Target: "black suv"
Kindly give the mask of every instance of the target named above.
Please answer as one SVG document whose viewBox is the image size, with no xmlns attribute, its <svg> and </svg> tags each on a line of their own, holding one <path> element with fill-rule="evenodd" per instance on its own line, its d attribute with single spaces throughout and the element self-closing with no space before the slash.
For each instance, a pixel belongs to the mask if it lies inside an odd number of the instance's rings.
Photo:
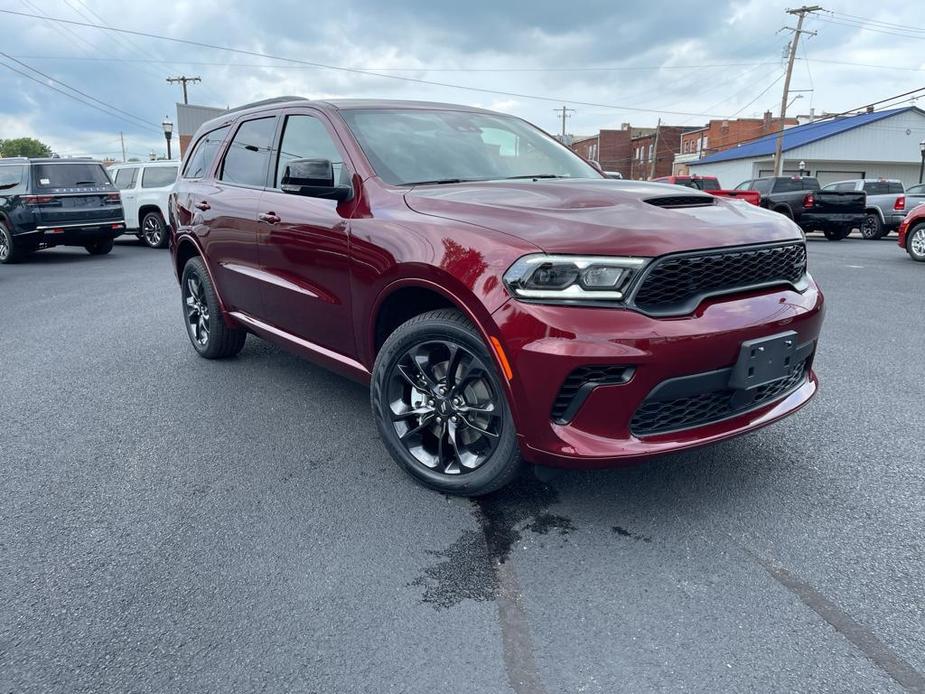
<svg viewBox="0 0 925 694">
<path fill-rule="evenodd" d="M 114 239 L 126 231 L 120 193 L 113 185 L 101 163 L 87 159 L 46 159 L 0 158 L 0 263 L 11 263 L 36 250 L 60 245 L 83 246 L 91 255 L 103 255 L 112 251 Z"/>
</svg>

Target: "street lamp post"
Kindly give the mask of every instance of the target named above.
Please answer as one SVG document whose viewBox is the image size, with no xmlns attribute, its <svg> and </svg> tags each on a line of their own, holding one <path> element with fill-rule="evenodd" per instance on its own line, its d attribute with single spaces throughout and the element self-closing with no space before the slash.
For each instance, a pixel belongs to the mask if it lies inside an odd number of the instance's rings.
<svg viewBox="0 0 925 694">
<path fill-rule="evenodd" d="M 167 158 L 169 161 L 172 157 L 171 148 L 171 143 L 173 128 L 173 123 L 165 115 L 165 119 L 162 123 L 163 130 L 166 141 L 167 149 Z"/>
<path fill-rule="evenodd" d="M 919 184 L 923 183 L 923 173 L 925 173 L 925 139 L 920 144 L 921 159 L 919 177 Z"/>
</svg>

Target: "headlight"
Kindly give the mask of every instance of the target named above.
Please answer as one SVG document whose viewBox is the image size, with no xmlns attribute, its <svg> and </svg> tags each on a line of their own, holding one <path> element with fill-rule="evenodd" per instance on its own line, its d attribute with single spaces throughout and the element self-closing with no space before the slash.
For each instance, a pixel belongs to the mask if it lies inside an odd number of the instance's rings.
<svg viewBox="0 0 925 694">
<path fill-rule="evenodd" d="M 505 285 L 515 297 L 527 299 L 569 301 L 619 301 L 623 299 L 627 287 L 635 274 L 649 261 L 645 258 L 535 254 L 522 257 L 515 262 L 504 275 Z"/>
</svg>

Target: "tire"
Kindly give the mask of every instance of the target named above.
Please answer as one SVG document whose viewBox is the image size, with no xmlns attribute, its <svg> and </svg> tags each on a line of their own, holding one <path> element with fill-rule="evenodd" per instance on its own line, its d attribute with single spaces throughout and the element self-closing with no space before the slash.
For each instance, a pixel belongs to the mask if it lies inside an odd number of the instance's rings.
<svg viewBox="0 0 925 694">
<path fill-rule="evenodd" d="M 188 336 L 194 348 L 201 357 L 208 359 L 221 359 L 234 356 L 240 352 L 245 343 L 247 334 L 245 330 L 233 328 L 226 325 L 222 317 L 217 296 L 203 261 L 197 257 L 189 260 L 184 267 L 181 278 L 181 305 Z"/>
<path fill-rule="evenodd" d="M 19 246 L 10 232 L 4 224 L 0 223 L 0 264 L 12 264 L 21 260 L 24 254 L 23 249 Z"/>
<path fill-rule="evenodd" d="M 925 224 L 920 224 L 908 232 L 906 243 L 906 248 L 908 253 L 913 260 L 920 262 L 925 262 Z"/>
<path fill-rule="evenodd" d="M 104 239 L 91 243 L 85 244 L 84 247 L 88 253 L 95 256 L 106 255 L 112 251 L 114 246 L 114 239 Z"/>
<path fill-rule="evenodd" d="M 161 249 L 167 246 L 169 239 L 168 229 L 160 212 L 153 212 L 146 213 L 141 222 L 139 238 L 144 244 L 151 248 Z"/>
<path fill-rule="evenodd" d="M 850 233 L 850 229 L 826 229 L 823 231 L 825 238 L 831 241 L 840 241 L 847 237 Z"/>
<path fill-rule="evenodd" d="M 864 239 L 871 240 L 875 240 L 881 238 L 884 234 L 884 226 L 878 214 L 869 211 L 865 216 L 864 220 L 860 228 L 861 235 Z"/>
<path fill-rule="evenodd" d="M 422 485 L 445 493 L 464 496 L 480 496 L 499 489 L 514 478 L 522 466 L 513 419 L 489 350 L 472 324 L 456 310 L 441 309 L 416 316 L 399 327 L 387 338 L 378 355 L 373 370 L 371 388 L 371 407 L 383 443 L 396 463 Z"/>
</svg>

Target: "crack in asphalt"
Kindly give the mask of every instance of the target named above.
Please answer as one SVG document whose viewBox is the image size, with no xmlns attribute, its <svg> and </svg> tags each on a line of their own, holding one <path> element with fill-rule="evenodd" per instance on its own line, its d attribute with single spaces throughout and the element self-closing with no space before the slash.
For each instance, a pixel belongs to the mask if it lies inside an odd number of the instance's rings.
<svg viewBox="0 0 925 694">
<path fill-rule="evenodd" d="M 776 581 L 792 593 L 862 652 L 873 663 L 883 670 L 907 691 L 917 694 L 925 694 L 925 676 L 894 652 L 867 627 L 859 623 L 832 601 L 794 574 L 766 559 L 752 554 L 757 563 Z"/>
</svg>

